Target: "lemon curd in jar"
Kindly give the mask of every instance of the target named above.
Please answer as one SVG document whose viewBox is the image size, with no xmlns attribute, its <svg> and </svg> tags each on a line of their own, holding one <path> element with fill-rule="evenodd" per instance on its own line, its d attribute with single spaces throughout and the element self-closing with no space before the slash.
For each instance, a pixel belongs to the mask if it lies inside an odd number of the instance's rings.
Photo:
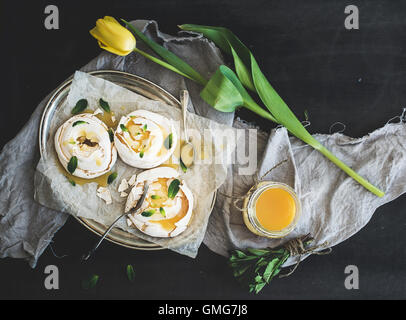
<svg viewBox="0 0 406 320">
<path fill-rule="evenodd" d="M 286 185 L 281 183 L 271 182 L 261 182 L 257 188 L 245 202 L 244 221 L 250 231 L 258 235 L 271 238 L 278 238 L 286 235 L 293 230 L 300 215 L 300 203 L 293 189 Z"/>
</svg>

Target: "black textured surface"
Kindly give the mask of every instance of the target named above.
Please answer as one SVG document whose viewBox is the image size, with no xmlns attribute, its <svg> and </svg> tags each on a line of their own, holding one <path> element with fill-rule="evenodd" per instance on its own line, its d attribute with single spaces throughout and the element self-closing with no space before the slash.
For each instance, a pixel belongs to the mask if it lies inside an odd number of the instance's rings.
<svg viewBox="0 0 406 320">
<path fill-rule="evenodd" d="M 0 28 L 2 64 L 2 105 L 0 146 L 11 140 L 28 119 L 35 107 L 47 94 L 72 73 L 98 54 L 100 50 L 88 32 L 98 18 L 108 14 L 129 20 L 141 18 L 157 20 L 162 31 L 175 34 L 177 24 L 188 23 L 226 26 L 230 28 L 250 47 L 272 84 L 301 119 L 307 109 L 312 124 L 308 129 L 313 133 L 328 133 L 333 122 L 340 121 L 347 125 L 345 133 L 352 136 L 361 136 L 385 124 L 387 120 L 401 113 L 401 109 L 406 103 L 406 43 L 406 4 L 401 1 L 335 1 L 331 0 L 287 1 L 223 1 L 213 0 L 175 1 L 159 0 L 132 1 L 52 1 L 60 10 L 60 30 L 46 31 L 43 25 L 45 7 L 49 1 L 2 1 L 0 5 Z M 130 250 L 105 242 L 93 261 L 85 265 L 78 262 L 78 257 L 94 243 L 97 238 L 72 219 L 57 233 L 53 247 L 58 255 L 68 254 L 68 258 L 58 259 L 47 249 L 35 270 L 31 270 L 25 261 L 6 259 L 0 261 L 0 298 L 59 298 L 212 299 L 281 299 L 406 298 L 405 197 L 401 197 L 377 211 L 368 225 L 356 235 L 335 248 L 330 256 L 315 256 L 307 259 L 291 277 L 275 281 L 258 296 L 249 295 L 234 281 L 224 259 L 202 246 L 197 259 L 193 260 L 168 251 L 156 252 L 142 252 Z M 58 265 L 60 272 L 60 291 L 47 291 L 44 287 L 44 267 L 50 264 Z M 360 30 L 347 31 L 344 27 L 344 7 L 349 4 L 357 5 L 360 12 Z M 360 289 L 349 291 L 344 288 L 344 268 L 350 264 L 357 265 L 360 272 Z M 91 273 L 100 274 L 100 281 L 94 290 L 85 293 L 79 283 Z M 125 268 L 128 263 L 134 265 L 137 283 L 130 285 L 126 278 Z M 269 124 L 244 111 L 239 115 L 266 128 Z"/>
</svg>

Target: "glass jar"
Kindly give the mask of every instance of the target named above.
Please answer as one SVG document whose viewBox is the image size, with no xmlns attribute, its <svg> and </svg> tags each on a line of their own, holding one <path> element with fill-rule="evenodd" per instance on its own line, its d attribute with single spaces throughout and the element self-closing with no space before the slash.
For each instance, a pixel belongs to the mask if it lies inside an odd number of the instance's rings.
<svg viewBox="0 0 406 320">
<path fill-rule="evenodd" d="M 256 189 L 250 196 L 245 199 L 244 204 L 243 218 L 246 225 L 251 232 L 260 236 L 271 238 L 280 238 L 285 236 L 291 232 L 295 227 L 299 219 L 301 212 L 301 205 L 299 200 L 294 190 L 289 186 L 283 183 L 269 181 L 265 181 L 259 183 Z M 281 189 L 289 193 L 292 197 L 294 201 L 295 205 L 294 217 L 292 221 L 285 227 L 281 230 L 268 230 L 262 226 L 257 217 L 256 210 L 256 205 L 259 197 L 263 192 L 273 188 Z"/>
</svg>

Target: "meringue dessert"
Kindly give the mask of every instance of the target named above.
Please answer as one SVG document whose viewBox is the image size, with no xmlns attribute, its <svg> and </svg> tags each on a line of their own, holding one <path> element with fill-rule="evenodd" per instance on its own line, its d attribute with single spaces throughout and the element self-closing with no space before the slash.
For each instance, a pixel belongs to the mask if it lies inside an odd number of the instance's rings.
<svg viewBox="0 0 406 320">
<path fill-rule="evenodd" d="M 85 113 L 74 116 L 65 122 L 57 131 L 54 138 L 55 148 L 60 162 L 65 170 L 73 176 L 85 179 L 93 179 L 109 172 L 115 164 L 117 157 L 117 151 L 110 139 L 109 128 L 100 120 L 92 114 Z M 75 163 L 73 169 L 71 164 L 73 159 Z"/>
<path fill-rule="evenodd" d="M 144 171 L 138 175 L 134 186 L 131 190 L 128 196 L 125 211 L 128 212 L 135 207 L 143 192 L 145 182 L 148 181 L 149 187 L 145 200 L 139 210 L 128 214 L 127 219 L 128 226 L 134 226 L 146 234 L 155 237 L 174 237 L 186 230 L 192 216 L 194 199 L 191 191 L 184 182 L 177 179 L 178 175 L 178 171 L 170 167 L 159 167 L 150 170 Z"/>
<path fill-rule="evenodd" d="M 144 110 L 137 110 L 121 118 L 114 136 L 114 141 L 120 158 L 128 165 L 138 168 L 147 169 L 159 166 L 170 158 L 176 148 L 177 142 L 177 135 L 172 121 L 158 114 Z"/>
</svg>

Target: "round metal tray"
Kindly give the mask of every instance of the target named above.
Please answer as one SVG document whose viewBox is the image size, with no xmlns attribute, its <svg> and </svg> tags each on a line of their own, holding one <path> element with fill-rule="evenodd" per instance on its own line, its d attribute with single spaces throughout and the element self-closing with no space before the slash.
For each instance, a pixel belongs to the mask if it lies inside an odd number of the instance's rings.
<svg viewBox="0 0 406 320">
<path fill-rule="evenodd" d="M 132 74 L 119 71 L 109 70 L 102 70 L 100 71 L 89 72 L 89 74 L 99 77 L 114 83 L 143 96 L 147 98 L 163 102 L 171 106 L 180 107 L 180 102 L 174 96 L 155 84 L 145 79 Z M 49 130 L 53 115 L 58 109 L 63 107 L 66 101 L 72 81 L 72 77 L 57 88 L 55 92 L 49 100 L 45 108 L 41 119 L 39 131 L 39 143 L 41 156 L 45 153 L 47 141 L 49 137 Z M 132 234 L 117 228 L 113 228 L 109 235 L 106 239 L 117 244 L 128 248 L 142 250 L 158 250 L 165 249 L 158 245 L 139 238 Z M 93 220 L 75 217 L 81 224 L 91 231 L 100 236 L 106 231 L 107 227 Z M 217 193 L 213 193 L 213 198 L 210 211 L 213 209 Z"/>
</svg>

